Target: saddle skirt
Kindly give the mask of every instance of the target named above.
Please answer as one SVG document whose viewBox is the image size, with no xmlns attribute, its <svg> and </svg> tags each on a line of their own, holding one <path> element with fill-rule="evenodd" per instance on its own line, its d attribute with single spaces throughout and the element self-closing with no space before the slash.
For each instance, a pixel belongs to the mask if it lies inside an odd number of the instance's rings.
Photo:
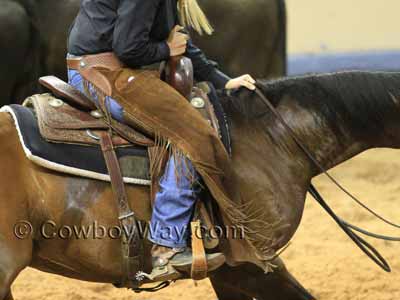
<svg viewBox="0 0 400 300">
<path fill-rule="evenodd" d="M 69 130 L 62 127 L 73 127 L 78 124 L 84 125 L 84 121 L 76 119 L 69 124 L 67 120 L 71 121 L 70 115 L 65 114 L 65 123 L 59 122 L 61 120 L 49 115 L 54 109 L 49 103 L 65 106 L 64 111 L 73 110 L 69 105 L 54 97 L 49 94 L 31 96 L 26 104 L 30 107 L 15 104 L 2 107 L 0 111 L 10 113 L 14 121 L 25 156 L 34 163 L 42 167 L 58 172 L 81 177 L 111 182 L 102 152 L 95 135 L 104 129 L 99 121 L 91 119 L 87 120 L 90 129 L 74 129 Z M 115 151 L 120 164 L 124 182 L 129 184 L 144 185 L 150 185 L 149 161 L 146 146 L 129 144 L 121 138 L 116 137 Z"/>
</svg>

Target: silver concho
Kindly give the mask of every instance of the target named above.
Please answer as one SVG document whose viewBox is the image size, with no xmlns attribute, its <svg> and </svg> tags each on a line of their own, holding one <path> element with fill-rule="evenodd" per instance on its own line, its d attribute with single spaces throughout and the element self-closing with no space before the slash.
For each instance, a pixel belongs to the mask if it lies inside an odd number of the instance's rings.
<svg viewBox="0 0 400 300">
<path fill-rule="evenodd" d="M 196 108 L 198 109 L 203 108 L 204 108 L 205 104 L 205 103 L 203 99 L 199 97 L 196 97 L 191 100 L 191 105 Z"/>
<path fill-rule="evenodd" d="M 58 108 L 60 107 L 65 103 L 61 100 L 56 98 L 52 98 L 54 99 L 49 100 L 49 105 L 55 108 Z"/>
<path fill-rule="evenodd" d="M 90 112 L 90 115 L 93 117 L 98 119 L 103 117 L 104 116 L 103 113 L 98 110 L 94 110 Z"/>
<path fill-rule="evenodd" d="M 81 68 L 83 68 L 87 65 L 86 64 L 82 59 L 79 64 Z"/>
<path fill-rule="evenodd" d="M 95 140 L 100 140 L 100 137 L 93 133 L 92 132 L 91 130 L 87 129 L 86 132 L 88 136 Z"/>
</svg>

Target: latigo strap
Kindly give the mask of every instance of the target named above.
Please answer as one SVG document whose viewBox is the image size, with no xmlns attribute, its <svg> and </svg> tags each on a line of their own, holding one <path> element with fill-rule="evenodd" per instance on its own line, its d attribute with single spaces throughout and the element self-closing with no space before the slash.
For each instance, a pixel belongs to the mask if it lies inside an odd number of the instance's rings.
<svg viewBox="0 0 400 300">
<path fill-rule="evenodd" d="M 124 274 L 122 279 L 124 283 L 135 283 L 138 287 L 140 283 L 136 280 L 136 273 L 143 270 L 144 262 L 144 255 L 143 244 L 140 238 L 140 233 L 138 229 L 138 222 L 133 211 L 130 208 L 118 160 L 115 153 L 110 132 L 106 132 L 101 135 L 101 147 L 111 180 L 112 189 L 119 213 L 119 222 L 123 232 L 121 240 L 122 244 L 122 250 Z M 130 233 L 130 236 L 124 233 L 126 232 Z"/>
</svg>

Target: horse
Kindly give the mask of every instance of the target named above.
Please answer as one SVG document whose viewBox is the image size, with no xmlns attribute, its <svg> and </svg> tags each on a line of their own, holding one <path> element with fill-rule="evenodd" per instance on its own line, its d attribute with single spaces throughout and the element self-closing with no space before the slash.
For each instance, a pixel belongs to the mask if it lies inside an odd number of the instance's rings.
<svg viewBox="0 0 400 300">
<path fill-rule="evenodd" d="M 37 78 L 48 74 L 52 74 L 66 80 L 66 69 L 65 60 L 68 29 L 79 9 L 80 0 L 62 0 L 58 1 L 48 0 L 39 1 L 35 0 L 0 0 L 2 9 L 0 13 L 0 30 L 0 43 L 0 80 L 2 87 L 0 94 L 1 104 L 19 103 L 32 94 L 36 93 L 41 90 L 37 84 Z M 232 0 L 215 2 L 211 0 L 202 0 L 201 4 L 209 15 L 212 23 L 217 31 L 214 36 L 196 36 L 193 32 L 193 38 L 210 58 L 220 63 L 221 69 L 231 76 L 249 73 L 256 77 L 265 78 L 278 77 L 286 74 L 286 11 L 284 0 L 269 0 L 240 2 Z M 255 59 L 250 63 L 247 57 Z M 262 41 L 258 38 L 263 35 Z M 225 47 L 220 47 L 222 42 Z"/>
<path fill-rule="evenodd" d="M 216 1 L 202 0 L 200 2 L 206 14 L 209 18 L 215 30 L 212 36 L 201 36 L 193 33 L 192 36 L 195 43 L 211 58 L 216 60 L 222 69 L 231 76 L 238 76 L 242 74 L 249 73 L 255 78 L 275 78 L 280 77 L 286 74 L 287 64 L 286 59 L 287 55 L 286 44 L 286 5 L 285 0 L 267 1 L 252 1 L 240 2 L 233 0 Z M 263 38 L 260 39 L 260 33 Z M 248 61 L 250 56 L 252 60 Z"/>
<path fill-rule="evenodd" d="M 30 20 L 32 16 L 28 4 L 26 8 L 16 1 L 10 0 L 1 0 L 0 4 L 2 8 L 0 12 L 0 46 L 1 51 L 0 60 L 0 80 L 2 87 L 0 93 L 1 103 L 4 104 L 11 102 L 9 100 L 24 99 L 19 96 L 25 97 L 33 91 L 33 87 L 28 77 L 38 75 L 31 66 L 35 66 L 37 61 L 31 57 L 29 48 L 35 43 L 31 40 L 32 34 L 31 29 L 32 25 Z M 25 61 L 30 64 L 24 64 Z M 31 76 L 28 72 L 32 72 Z"/>
<path fill-rule="evenodd" d="M 117 225 L 117 211 L 111 200 L 111 190 L 107 183 L 56 173 L 38 166 L 26 159 L 11 118 L 7 113 L 0 113 L 0 129 L 2 177 L 0 189 L 0 252 L 0 300 L 11 299 L 10 287 L 19 272 L 29 266 L 45 271 L 83 280 L 102 282 L 117 282 L 121 275 L 121 257 L 119 241 L 110 239 L 44 239 L 34 235 L 20 240 L 15 234 L 15 225 L 24 220 L 36 228 L 46 220 L 53 220 L 56 224 L 69 226 L 90 224 L 94 221 L 112 226 Z M 370 148 L 385 147 L 400 148 L 400 124 L 398 120 L 400 92 L 400 73 L 345 72 L 258 82 L 258 87 L 270 101 L 321 166 L 327 170 Z M 233 174 L 229 188 L 233 194 L 241 195 L 248 207 L 255 206 L 258 213 L 251 217 L 268 228 L 268 224 L 282 224 L 279 230 L 271 231 L 263 246 L 277 249 L 284 247 L 293 236 L 302 218 L 306 193 L 312 178 L 322 173 L 298 146 L 282 124 L 271 112 L 254 92 L 243 89 L 221 99 L 231 125 Z M 253 265 L 232 267 L 225 266 L 209 276 L 221 299 L 280 299 L 280 292 L 271 287 L 271 277 Z M 129 186 L 127 190 L 134 211 L 150 211 L 142 207 L 149 204 L 133 200 L 147 196 L 148 188 L 141 186 Z M 285 299 L 314 299 L 310 295 L 294 286 L 291 282 L 292 290 L 298 290 Z M 148 220 L 149 216 L 140 215 L 140 219 Z M 277 273 L 277 282 L 284 286 Z"/>
<path fill-rule="evenodd" d="M 216 273 L 212 274 L 211 280 L 220 300 L 238 298 L 242 299 L 252 299 L 255 293 L 259 294 L 259 299 L 263 299 L 264 295 L 268 295 L 268 299 L 287 299 L 300 300 L 313 299 L 313 297 L 289 274 L 280 260 L 276 260 L 273 264 L 277 264 L 279 268 L 272 274 L 265 276 L 264 272 L 249 264 L 233 268 L 225 266 Z M 43 201 L 54 200 L 60 204 L 60 208 L 68 207 L 66 214 L 59 215 L 68 225 L 76 224 L 83 221 L 83 212 L 90 204 L 85 202 L 89 194 L 93 193 L 94 198 L 90 197 L 94 202 L 104 202 L 100 199 L 104 196 L 108 198 L 111 194 L 107 183 L 96 187 L 97 182 L 89 180 L 84 183 L 88 189 L 81 187 L 81 179 L 76 180 L 77 178 L 55 173 L 41 168 L 24 159 L 24 154 L 19 152 L 20 157 L 13 157 L 19 160 L 25 160 L 28 165 L 41 173 L 34 176 L 36 183 L 32 186 L 34 190 L 41 189 L 43 184 L 53 186 L 52 192 L 55 192 L 60 186 L 53 180 L 55 176 L 62 181 L 67 180 L 64 192 L 68 190 L 66 197 L 71 197 L 72 202 L 65 203 L 61 203 L 65 200 L 60 198 L 61 202 L 51 197 L 47 199 L 42 198 L 47 191 L 42 190 L 39 194 L 28 196 L 32 200 L 27 200 L 34 205 L 28 208 L 27 214 L 45 213 L 47 218 L 51 218 L 47 213 L 54 214 L 49 211 L 45 212 L 39 207 L 34 208 L 36 200 Z M 28 260 L 31 266 L 40 270 L 50 272 L 61 274 L 75 278 L 82 278 L 90 280 L 106 282 L 110 281 L 113 282 L 118 279 L 110 279 L 111 277 L 120 275 L 110 273 L 108 278 L 93 276 L 88 274 L 81 277 L 74 269 L 77 265 L 72 266 L 67 262 L 52 258 L 47 255 L 50 252 L 54 253 L 59 252 L 70 252 L 62 245 L 60 249 L 49 240 L 38 238 L 43 242 L 52 248 L 45 250 L 43 254 L 39 248 L 43 249 L 41 245 L 32 245 L 32 257 L 22 255 L 18 260 L 16 256 L 9 257 L 10 253 L 14 252 L 15 247 L 22 247 L 26 245 L 18 243 L 19 238 L 14 245 L 0 246 L 0 250 L 2 259 L 1 278 L 1 285 L 3 290 L 3 283 L 12 281 L 20 270 L 20 268 L 14 269 L 15 264 L 18 266 L 24 265 Z M 12 134 L 14 141 L 18 143 L 18 138 L 14 129 L 10 124 L 10 120 L 6 114 L 0 113 L 0 132 L 4 129 L 4 135 Z M 146 196 L 149 191 L 141 187 L 137 189 L 131 190 L 131 197 L 133 196 L 138 205 L 135 210 L 144 210 L 139 206 L 146 206 L 146 203 L 136 201 L 145 194 Z M 14 233 L 10 235 L 7 228 L 4 236 L 0 232 L 0 236 L 8 238 L 15 234 L 15 224 L 14 227 Z M 109 254 L 119 256 L 119 244 L 116 249 L 111 249 L 113 253 Z M 108 212 L 111 207 L 106 206 L 100 208 L 100 210 L 107 209 Z M 16 222 L 18 226 L 26 224 L 12 220 L 10 222 Z M 68 246 L 72 251 L 69 255 L 75 256 L 75 251 Z M 26 216 L 18 215 L 17 219 L 21 220 Z M 5 299 L 12 299 L 12 295 L 8 294 Z M 100 249 L 97 245 L 92 245 L 88 249 L 92 247 Z M 4 197 L 10 196 L 7 190 Z M 242 287 L 238 288 L 238 282 L 241 282 Z M 24 231 L 23 228 L 16 233 L 18 234 Z M 9 186 L 12 190 L 16 191 L 15 187 Z M 78 263 L 81 267 L 85 265 L 85 263 Z M 33 219 L 26 217 L 34 224 Z M 102 220 L 97 220 L 99 223 L 104 224 Z M 11 176 L 20 176 L 16 174 L 10 174 Z M 4 218 L 5 224 L 9 221 Z M 259 288 L 258 283 L 263 283 Z M 41 253 L 36 253 L 37 249 Z M 251 292 L 254 288 L 256 292 Z M 43 212 L 36 211 L 36 209 L 40 210 Z M 142 215 L 141 218 L 147 218 Z M 114 267 L 118 265 L 113 263 Z M 26 177 L 29 182 L 31 180 Z M 121 271 L 117 269 L 117 273 Z M 36 224 L 32 227 L 37 227 Z M 1 120 L 5 121 L 3 124 Z"/>
</svg>

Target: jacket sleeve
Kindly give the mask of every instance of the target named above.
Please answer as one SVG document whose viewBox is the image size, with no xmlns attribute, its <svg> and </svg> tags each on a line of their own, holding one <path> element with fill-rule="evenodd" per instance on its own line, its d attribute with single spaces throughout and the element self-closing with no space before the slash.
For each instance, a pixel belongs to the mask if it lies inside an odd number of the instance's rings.
<svg viewBox="0 0 400 300">
<path fill-rule="evenodd" d="M 120 60 L 128 66 L 133 68 L 152 64 L 169 58 L 170 51 L 166 41 L 155 41 L 150 39 L 150 32 L 161 0 L 121 0 L 117 12 L 118 16 L 114 27 L 113 44 L 113 50 Z"/>
<path fill-rule="evenodd" d="M 197 81 L 208 81 L 212 83 L 217 89 L 223 89 L 227 83 L 231 78 L 219 70 L 213 62 L 207 59 L 203 52 L 199 48 L 195 46 L 191 40 L 189 40 L 187 46 L 187 50 L 185 55 L 192 60 L 194 71 L 194 76 Z"/>
</svg>

